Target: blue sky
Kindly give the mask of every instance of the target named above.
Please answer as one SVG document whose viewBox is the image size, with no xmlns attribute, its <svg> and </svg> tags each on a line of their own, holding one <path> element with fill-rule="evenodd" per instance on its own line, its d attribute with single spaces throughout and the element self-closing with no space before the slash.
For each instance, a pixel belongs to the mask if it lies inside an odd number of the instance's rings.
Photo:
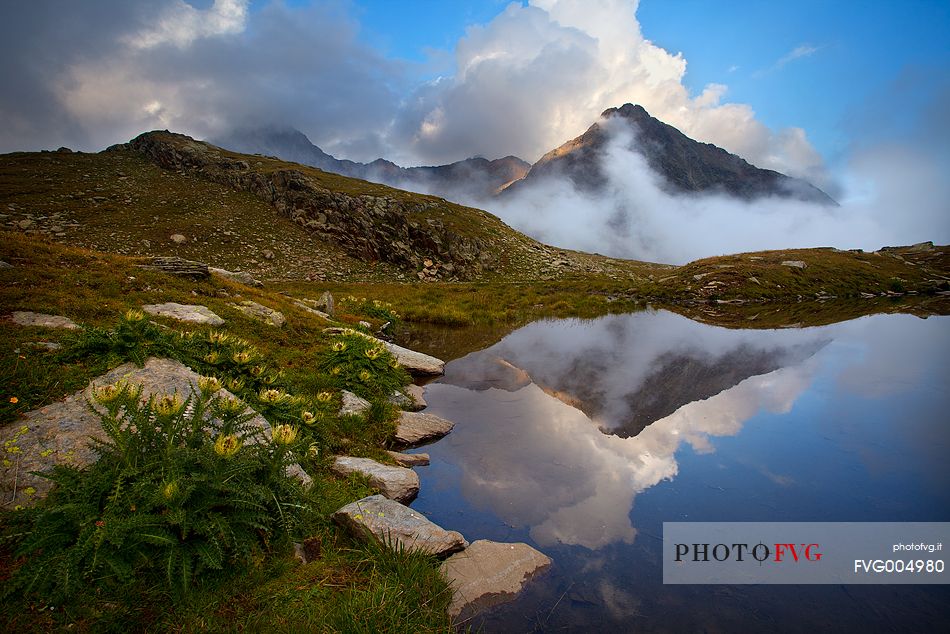
<svg viewBox="0 0 950 634">
<path fill-rule="evenodd" d="M 911 0 L 885 2 L 878 0 L 798 0 L 789 3 L 760 0 L 641 0 L 637 14 L 644 37 L 672 53 L 682 53 L 688 63 L 685 85 L 696 95 L 710 82 L 728 85 L 727 100 L 750 104 L 761 121 L 771 128 L 803 127 L 820 153 L 832 163 L 850 150 L 855 134 L 906 135 L 916 113 L 938 88 L 933 77 L 946 79 L 950 58 L 950 2 Z M 470 25 L 487 23 L 510 3 L 502 0 L 421 0 L 395 3 L 390 0 L 354 0 L 350 14 L 360 23 L 360 38 L 390 57 L 416 62 L 421 77 L 448 70 L 452 49 Z M 865 120 L 870 102 L 891 97 L 899 99 L 897 107 L 874 118 L 875 130 L 854 129 L 855 120 Z M 781 62 L 798 48 L 801 56 Z M 900 80 L 914 84 L 900 92 Z"/>
</svg>

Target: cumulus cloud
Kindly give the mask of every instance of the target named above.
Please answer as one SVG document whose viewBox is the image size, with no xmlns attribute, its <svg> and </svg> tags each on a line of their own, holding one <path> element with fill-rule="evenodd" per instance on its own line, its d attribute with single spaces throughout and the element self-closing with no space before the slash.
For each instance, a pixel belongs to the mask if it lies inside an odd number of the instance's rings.
<svg viewBox="0 0 950 634">
<path fill-rule="evenodd" d="M 358 24 L 348 16 L 345 6 L 332 2 L 299 8 L 273 1 L 251 14 L 245 0 L 218 0 L 203 10 L 179 0 L 165 0 L 151 4 L 110 1 L 95 3 L 61 3 L 39 0 L 5 10 L 0 43 L 6 59 L 4 89 L 0 95 L 0 115 L 12 123 L 0 138 L 0 152 L 67 145 L 93 151 L 153 128 L 167 128 L 205 139 L 233 127 L 279 123 L 297 126 L 332 151 L 338 144 L 362 144 L 370 158 L 384 152 L 379 132 L 393 116 L 404 75 L 402 65 L 388 60 L 358 41 Z"/>
<path fill-rule="evenodd" d="M 757 165 L 824 184 L 826 177 L 823 161 L 800 128 L 772 130 L 757 120 L 751 106 L 724 102 L 728 87 L 711 83 L 698 95 L 692 95 L 682 82 L 688 64 L 681 54 L 671 54 L 645 38 L 636 17 L 637 0 L 604 0 L 595 3 L 581 0 L 531 0 L 527 7 L 514 3 L 488 24 L 470 28 L 456 48 L 457 73 L 418 89 L 394 127 L 394 138 L 425 159 L 441 163 L 459 159 L 460 147 L 470 154 L 500 155 L 514 154 L 532 162 L 547 151 L 583 132 L 605 109 L 629 102 L 642 104 L 653 115 L 701 141 L 715 143 Z M 811 54 L 803 47 L 798 56 Z"/>
</svg>

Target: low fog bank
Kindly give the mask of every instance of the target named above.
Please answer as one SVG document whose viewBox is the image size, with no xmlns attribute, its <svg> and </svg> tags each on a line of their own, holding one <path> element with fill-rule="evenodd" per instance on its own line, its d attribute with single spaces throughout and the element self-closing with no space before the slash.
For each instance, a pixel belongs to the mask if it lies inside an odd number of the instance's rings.
<svg viewBox="0 0 950 634">
<path fill-rule="evenodd" d="M 515 228 L 547 244 L 617 257 L 680 264 L 704 257 L 760 250 L 828 246 L 874 250 L 886 245 L 910 244 L 930 240 L 940 244 L 950 243 L 950 219 L 947 214 L 950 186 L 937 161 L 923 153 L 904 146 L 882 145 L 860 151 L 851 157 L 841 175 L 840 208 L 774 197 L 745 201 L 721 194 L 686 195 L 669 193 L 662 186 L 662 177 L 649 167 L 629 131 L 615 128 L 600 162 L 609 183 L 603 192 L 593 194 L 576 189 L 566 178 L 525 185 L 508 198 L 466 202 L 487 208 Z"/>
</svg>

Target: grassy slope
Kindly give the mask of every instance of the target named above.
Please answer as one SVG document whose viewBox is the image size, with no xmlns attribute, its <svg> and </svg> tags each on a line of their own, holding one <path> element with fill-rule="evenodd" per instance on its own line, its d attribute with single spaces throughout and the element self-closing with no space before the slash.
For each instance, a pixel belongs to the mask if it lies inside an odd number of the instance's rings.
<svg viewBox="0 0 950 634">
<path fill-rule="evenodd" d="M 56 629 L 72 624 L 81 632 L 127 629 L 224 630 L 237 627 L 281 631 L 448 631 L 450 626 L 444 611 L 449 594 L 433 560 L 393 554 L 351 540 L 327 521 L 329 512 L 370 492 L 364 480 L 336 478 L 328 470 L 329 453 L 313 473 L 317 485 L 311 497 L 325 518 L 309 528 L 323 543 L 323 559 L 299 568 L 290 559 L 277 557 L 242 576 L 204 585 L 186 602 L 168 610 L 166 595 L 158 588 L 142 586 L 117 597 L 93 589 L 75 603 L 55 609 L 12 596 L 0 601 L 0 613 L 7 624 L 21 631 Z M 4 314 L 20 308 L 66 315 L 85 326 L 111 327 L 127 309 L 164 301 L 205 304 L 228 321 L 219 329 L 245 338 L 262 351 L 272 364 L 284 370 L 296 393 L 313 392 L 326 387 L 313 369 L 327 342 L 323 320 L 295 307 L 287 296 L 236 285 L 218 278 L 195 282 L 139 268 L 127 257 L 95 253 L 0 232 L 0 258 L 14 266 L 0 270 L 0 306 Z M 65 331 L 20 327 L 0 318 L 0 386 L 0 425 L 11 424 L 19 413 L 54 401 L 80 388 L 110 366 L 106 359 L 90 358 L 67 364 L 58 362 L 54 353 L 28 345 L 34 341 L 58 342 L 69 335 Z M 386 460 L 375 430 L 341 420 L 328 427 L 329 448 Z M 253 300 L 284 312 L 289 323 L 277 330 L 244 317 L 228 304 L 240 297 Z M 4 578 L 13 562 L 0 546 L 0 578 Z M 182 329 L 180 322 L 158 319 L 173 328 Z M 208 327 L 197 326 L 183 328 L 206 333 Z"/>
</svg>

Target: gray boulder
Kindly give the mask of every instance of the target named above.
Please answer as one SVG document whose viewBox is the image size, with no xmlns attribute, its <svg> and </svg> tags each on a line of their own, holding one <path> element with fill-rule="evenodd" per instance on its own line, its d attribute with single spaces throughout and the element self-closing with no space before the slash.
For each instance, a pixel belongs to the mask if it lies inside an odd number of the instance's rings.
<svg viewBox="0 0 950 634">
<path fill-rule="evenodd" d="M 170 302 L 158 304 L 143 305 L 143 310 L 150 315 L 172 318 L 181 321 L 218 326 L 222 325 L 226 322 L 204 305 L 187 305 Z"/>
<path fill-rule="evenodd" d="M 512 600 L 519 594 L 528 581 L 551 565 L 551 559 L 525 543 L 502 543 L 479 539 L 463 551 L 452 555 L 442 563 L 441 571 L 453 589 L 453 597 L 447 612 L 454 620 L 464 613 L 468 617 L 495 605 Z"/>
<path fill-rule="evenodd" d="M 436 440 L 450 433 L 454 427 L 454 423 L 435 415 L 418 412 L 402 412 L 398 421 L 394 439 L 400 446 L 412 446 L 422 444 Z"/>
<path fill-rule="evenodd" d="M 790 260 L 786 261 L 782 261 L 780 265 L 795 268 L 803 269 L 807 267 L 807 264 L 803 261 L 797 260 L 793 261 Z"/>
<path fill-rule="evenodd" d="M 342 405 L 339 414 L 340 416 L 349 415 L 361 415 L 371 408 L 370 402 L 348 391 L 342 390 Z"/>
<path fill-rule="evenodd" d="M 443 529 L 412 509 L 381 495 L 373 495 L 344 506 L 332 515 L 333 520 L 354 535 L 364 540 L 375 539 L 392 547 L 400 547 L 410 550 L 423 552 L 438 556 L 445 556 L 463 549 L 469 544 L 460 533 Z"/>
<path fill-rule="evenodd" d="M 379 490 L 381 494 L 390 499 L 403 503 L 408 503 L 418 495 L 420 483 L 418 475 L 410 469 L 397 466 L 385 465 L 368 458 L 361 458 L 345 456 L 337 456 L 331 469 L 335 473 L 342 476 L 346 476 L 357 473 L 367 477 L 371 486 Z"/>
<path fill-rule="evenodd" d="M 275 327 L 281 327 L 287 322 L 282 313 L 257 303 L 250 300 L 246 300 L 238 304 L 231 304 L 234 308 L 251 318 Z"/>
<path fill-rule="evenodd" d="M 259 288 L 265 286 L 262 282 L 256 279 L 248 273 L 239 271 L 233 272 L 221 268 L 209 267 L 209 271 L 213 274 L 217 275 L 231 281 L 250 286 Z"/>
<path fill-rule="evenodd" d="M 50 328 L 76 329 L 80 328 L 76 323 L 66 317 L 26 311 L 15 311 L 12 316 L 12 321 L 16 324 L 22 326 L 34 326 Z"/>
</svg>

